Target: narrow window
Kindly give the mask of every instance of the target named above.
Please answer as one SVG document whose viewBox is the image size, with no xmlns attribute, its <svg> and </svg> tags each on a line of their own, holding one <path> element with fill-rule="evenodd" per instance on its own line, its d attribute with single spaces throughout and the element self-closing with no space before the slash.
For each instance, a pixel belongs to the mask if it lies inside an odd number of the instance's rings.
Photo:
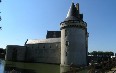
<svg viewBox="0 0 116 73">
<path fill-rule="evenodd" d="M 69 46 L 69 42 L 67 40 L 66 42 L 66 46 Z"/>
<path fill-rule="evenodd" d="M 66 55 L 67 57 L 67 53 L 66 51 Z"/>
<path fill-rule="evenodd" d="M 66 37 L 68 33 L 66 29 L 65 32 L 65 37 Z"/>
<path fill-rule="evenodd" d="M 49 47 L 51 48 L 51 44 Z"/>
</svg>

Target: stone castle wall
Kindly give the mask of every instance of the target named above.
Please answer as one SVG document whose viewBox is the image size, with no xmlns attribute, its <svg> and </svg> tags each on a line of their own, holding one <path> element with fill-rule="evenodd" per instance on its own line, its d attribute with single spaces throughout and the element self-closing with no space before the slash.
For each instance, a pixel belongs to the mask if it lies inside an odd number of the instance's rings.
<svg viewBox="0 0 116 73">
<path fill-rule="evenodd" d="M 32 62 L 36 62 L 47 63 L 51 63 L 60 64 L 60 42 L 55 42 L 57 43 L 45 43 L 31 44 L 27 44 L 24 46 L 10 45 L 7 46 L 7 51 L 6 49 L 7 53 L 6 56 L 6 60 L 13 61 L 19 61 Z"/>
<path fill-rule="evenodd" d="M 26 47 L 24 46 L 13 45 L 9 45 L 5 48 L 7 48 L 6 51 L 6 59 L 5 57 L 6 60 L 15 61 L 25 61 L 25 57 Z"/>
<path fill-rule="evenodd" d="M 28 49 L 27 50 L 27 54 L 28 56 L 26 60 L 28 61 L 37 62 L 50 63 L 60 63 L 60 43 L 40 43 L 38 44 L 30 44 L 26 45 Z"/>
</svg>

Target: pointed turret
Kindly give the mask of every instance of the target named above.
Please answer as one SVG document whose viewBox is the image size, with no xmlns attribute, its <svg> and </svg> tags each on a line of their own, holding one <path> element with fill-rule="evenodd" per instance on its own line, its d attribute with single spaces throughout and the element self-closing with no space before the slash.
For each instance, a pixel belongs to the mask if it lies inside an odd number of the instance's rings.
<svg viewBox="0 0 116 73">
<path fill-rule="evenodd" d="M 66 18 L 71 16 L 76 17 L 77 17 L 77 11 L 75 6 L 73 2 L 69 10 Z"/>
<path fill-rule="evenodd" d="M 75 6 L 74 3 L 71 4 L 73 5 L 71 5 L 66 18 L 64 21 L 76 21 L 84 19 L 83 18 L 82 14 L 80 14 L 79 9 L 79 4 L 78 2 Z"/>
</svg>

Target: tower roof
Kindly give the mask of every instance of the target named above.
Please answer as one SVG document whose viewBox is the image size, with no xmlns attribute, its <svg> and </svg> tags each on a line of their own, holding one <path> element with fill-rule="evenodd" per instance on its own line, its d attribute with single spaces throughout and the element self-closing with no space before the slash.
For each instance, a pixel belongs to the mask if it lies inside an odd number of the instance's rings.
<svg viewBox="0 0 116 73">
<path fill-rule="evenodd" d="M 77 3 L 75 7 L 74 3 L 73 2 L 69 9 L 66 19 L 63 21 L 76 20 L 80 20 L 79 8 L 79 4 Z"/>
<path fill-rule="evenodd" d="M 50 38 L 60 38 L 61 36 L 61 31 L 47 31 L 46 39 L 47 37 L 47 39 Z"/>
</svg>

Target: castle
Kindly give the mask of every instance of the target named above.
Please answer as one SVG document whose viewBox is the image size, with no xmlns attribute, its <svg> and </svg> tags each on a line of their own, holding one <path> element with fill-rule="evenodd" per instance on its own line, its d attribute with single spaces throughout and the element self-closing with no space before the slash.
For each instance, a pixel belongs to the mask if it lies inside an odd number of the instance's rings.
<svg viewBox="0 0 116 73">
<path fill-rule="evenodd" d="M 87 61 L 88 45 L 88 36 L 87 27 L 87 23 L 83 21 L 83 14 L 80 14 L 79 8 L 79 4 L 74 5 L 74 3 L 73 2 L 68 12 L 66 19 L 62 22 L 60 24 L 60 30 L 62 31 L 47 31 L 46 39 L 40 40 L 28 40 L 26 41 L 24 46 L 12 45 L 7 45 L 6 50 L 6 58 L 4 59 L 11 61 L 16 61 L 31 62 L 48 63 L 56 64 L 60 64 L 62 66 L 68 66 L 74 64 L 72 65 L 79 66 L 85 66 L 87 65 Z"/>
</svg>

